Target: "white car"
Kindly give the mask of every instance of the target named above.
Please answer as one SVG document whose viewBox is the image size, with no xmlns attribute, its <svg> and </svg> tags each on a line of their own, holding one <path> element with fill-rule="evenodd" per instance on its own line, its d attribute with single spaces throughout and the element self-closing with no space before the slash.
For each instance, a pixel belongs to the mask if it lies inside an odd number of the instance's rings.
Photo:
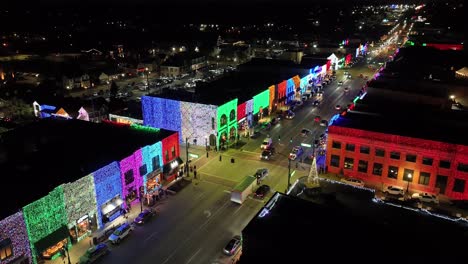
<svg viewBox="0 0 468 264">
<path fill-rule="evenodd" d="M 354 178 L 343 178 L 341 181 L 341 182 L 351 185 L 355 186 L 364 187 L 365 184 L 364 183 L 362 180 Z"/>
<path fill-rule="evenodd" d="M 404 189 L 400 187 L 396 186 L 387 186 L 387 188 L 382 191 L 386 194 L 397 195 L 397 196 L 402 195 L 404 195 Z"/>
<path fill-rule="evenodd" d="M 262 143 L 261 148 L 263 150 L 270 149 L 272 145 L 273 141 L 272 142 L 272 138 L 268 138 L 270 137 L 267 138 L 266 137 Z"/>
<path fill-rule="evenodd" d="M 119 244 L 121 240 L 128 236 L 133 230 L 133 228 L 130 224 L 126 223 L 124 223 L 119 227 L 109 236 L 109 240 L 110 240 L 112 244 Z"/>
<path fill-rule="evenodd" d="M 431 194 L 423 192 L 424 193 L 414 193 L 412 196 L 412 198 L 420 201 L 421 202 L 432 203 L 439 204 L 439 201 L 436 195 Z"/>
</svg>

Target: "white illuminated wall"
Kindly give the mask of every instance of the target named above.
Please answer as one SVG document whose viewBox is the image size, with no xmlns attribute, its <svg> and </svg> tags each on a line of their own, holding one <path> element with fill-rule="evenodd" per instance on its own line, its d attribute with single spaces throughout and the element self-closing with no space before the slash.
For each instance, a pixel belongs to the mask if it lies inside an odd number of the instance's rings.
<svg viewBox="0 0 468 264">
<path fill-rule="evenodd" d="M 97 204 L 95 196 L 95 189 L 94 180 L 91 174 L 86 176 L 74 182 L 63 184 L 64 199 L 67 218 L 67 222 L 69 226 L 69 228 L 73 226 L 76 221 L 84 215 L 91 214 L 90 217 L 96 213 Z"/>
<path fill-rule="evenodd" d="M 246 102 L 246 116 L 250 127 L 252 124 L 253 120 L 253 106 L 254 104 L 253 99 L 250 99 L 250 100 Z"/>
<path fill-rule="evenodd" d="M 202 104 L 186 102 L 180 102 L 181 113 L 182 127 L 182 137 L 185 141 L 185 138 L 189 138 L 189 142 L 193 144 L 193 139 L 197 139 L 197 145 L 205 145 L 205 137 L 209 139 L 210 134 L 217 135 L 216 127 L 217 129 L 216 118 L 217 106 L 211 105 Z M 214 129 L 212 129 L 212 118 L 214 118 Z"/>
</svg>

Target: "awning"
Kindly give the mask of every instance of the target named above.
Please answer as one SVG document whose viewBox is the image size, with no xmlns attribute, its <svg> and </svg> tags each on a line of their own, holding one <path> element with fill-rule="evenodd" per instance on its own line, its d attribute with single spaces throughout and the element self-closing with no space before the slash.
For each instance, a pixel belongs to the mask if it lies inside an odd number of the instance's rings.
<svg viewBox="0 0 468 264">
<path fill-rule="evenodd" d="M 123 204 L 124 201 L 119 197 L 115 199 L 114 199 L 113 203 L 115 206 L 116 207 L 117 207 Z"/>
<path fill-rule="evenodd" d="M 172 173 L 174 170 L 184 163 L 180 157 L 178 157 L 173 160 L 169 162 L 163 166 L 163 173 L 168 174 Z"/>
<path fill-rule="evenodd" d="M 64 225 L 61 226 L 61 227 L 52 233 L 38 241 L 34 244 L 34 245 L 38 252 L 42 252 L 48 248 L 56 244 L 64 239 L 69 237 L 69 232 L 68 228 Z"/>
</svg>

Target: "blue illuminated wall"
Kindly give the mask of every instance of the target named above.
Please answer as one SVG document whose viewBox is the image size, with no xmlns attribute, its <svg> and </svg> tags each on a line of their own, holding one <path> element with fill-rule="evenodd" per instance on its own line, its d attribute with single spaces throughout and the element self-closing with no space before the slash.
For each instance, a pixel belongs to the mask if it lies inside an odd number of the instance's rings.
<svg viewBox="0 0 468 264">
<path fill-rule="evenodd" d="M 144 125 L 156 128 L 160 128 L 175 131 L 177 131 L 179 135 L 179 139 L 182 143 L 182 120 L 181 116 L 180 102 L 178 101 L 167 99 L 148 96 L 143 96 L 142 101 L 143 121 Z"/>
<path fill-rule="evenodd" d="M 153 157 L 158 156 L 159 156 L 159 164 L 161 171 L 163 166 L 162 149 L 162 142 L 156 142 L 158 143 L 141 148 L 142 159 L 142 163 L 147 165 L 147 172 L 143 177 L 143 185 L 145 189 L 145 193 L 147 193 L 146 187 L 147 177 L 147 176 L 156 169 L 153 166 L 152 161 Z"/>
<path fill-rule="evenodd" d="M 311 78 L 311 74 L 309 74 L 302 78 L 301 79 L 300 85 L 301 89 L 301 94 L 304 94 L 306 92 L 309 82 L 309 81 Z"/>
<path fill-rule="evenodd" d="M 287 80 L 286 95 L 286 102 L 287 104 L 291 102 L 290 101 L 294 100 L 295 96 L 295 84 L 292 78 L 291 78 Z"/>
<path fill-rule="evenodd" d="M 108 165 L 98 170 L 93 173 L 96 193 L 97 209 L 97 222 L 100 229 L 103 225 L 102 220 L 102 215 L 101 206 L 106 202 L 118 195 L 123 199 L 122 186 L 121 179 L 120 170 L 119 166 L 117 162 L 113 162 Z"/>
</svg>

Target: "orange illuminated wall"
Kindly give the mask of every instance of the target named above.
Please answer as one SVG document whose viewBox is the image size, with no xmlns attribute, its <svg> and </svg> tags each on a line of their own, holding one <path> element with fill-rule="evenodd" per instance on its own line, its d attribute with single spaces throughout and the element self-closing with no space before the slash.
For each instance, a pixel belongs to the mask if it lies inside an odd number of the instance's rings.
<svg viewBox="0 0 468 264">
<path fill-rule="evenodd" d="M 296 90 L 299 86 L 300 88 L 300 82 L 301 80 L 299 76 L 297 75 L 292 78 L 295 85 Z"/>
<path fill-rule="evenodd" d="M 383 188 L 388 185 L 400 186 L 405 189 L 409 188 L 410 193 L 421 191 L 444 195 L 452 199 L 468 199 L 468 146 L 452 144 L 427 140 L 341 127 L 331 125 L 328 131 L 326 164 L 329 173 L 337 174 L 361 179 L 371 186 L 378 188 Z M 391 169 L 397 170 L 396 179 L 388 176 Z M 407 174 L 411 174 L 411 179 L 408 186 Z M 449 164 L 446 169 L 441 163 Z M 351 158 L 354 164 L 350 168 Z"/>
<path fill-rule="evenodd" d="M 270 112 L 274 107 L 275 101 L 276 97 L 275 99 L 276 88 L 275 85 L 273 85 L 269 87 L 269 106 Z"/>
</svg>

